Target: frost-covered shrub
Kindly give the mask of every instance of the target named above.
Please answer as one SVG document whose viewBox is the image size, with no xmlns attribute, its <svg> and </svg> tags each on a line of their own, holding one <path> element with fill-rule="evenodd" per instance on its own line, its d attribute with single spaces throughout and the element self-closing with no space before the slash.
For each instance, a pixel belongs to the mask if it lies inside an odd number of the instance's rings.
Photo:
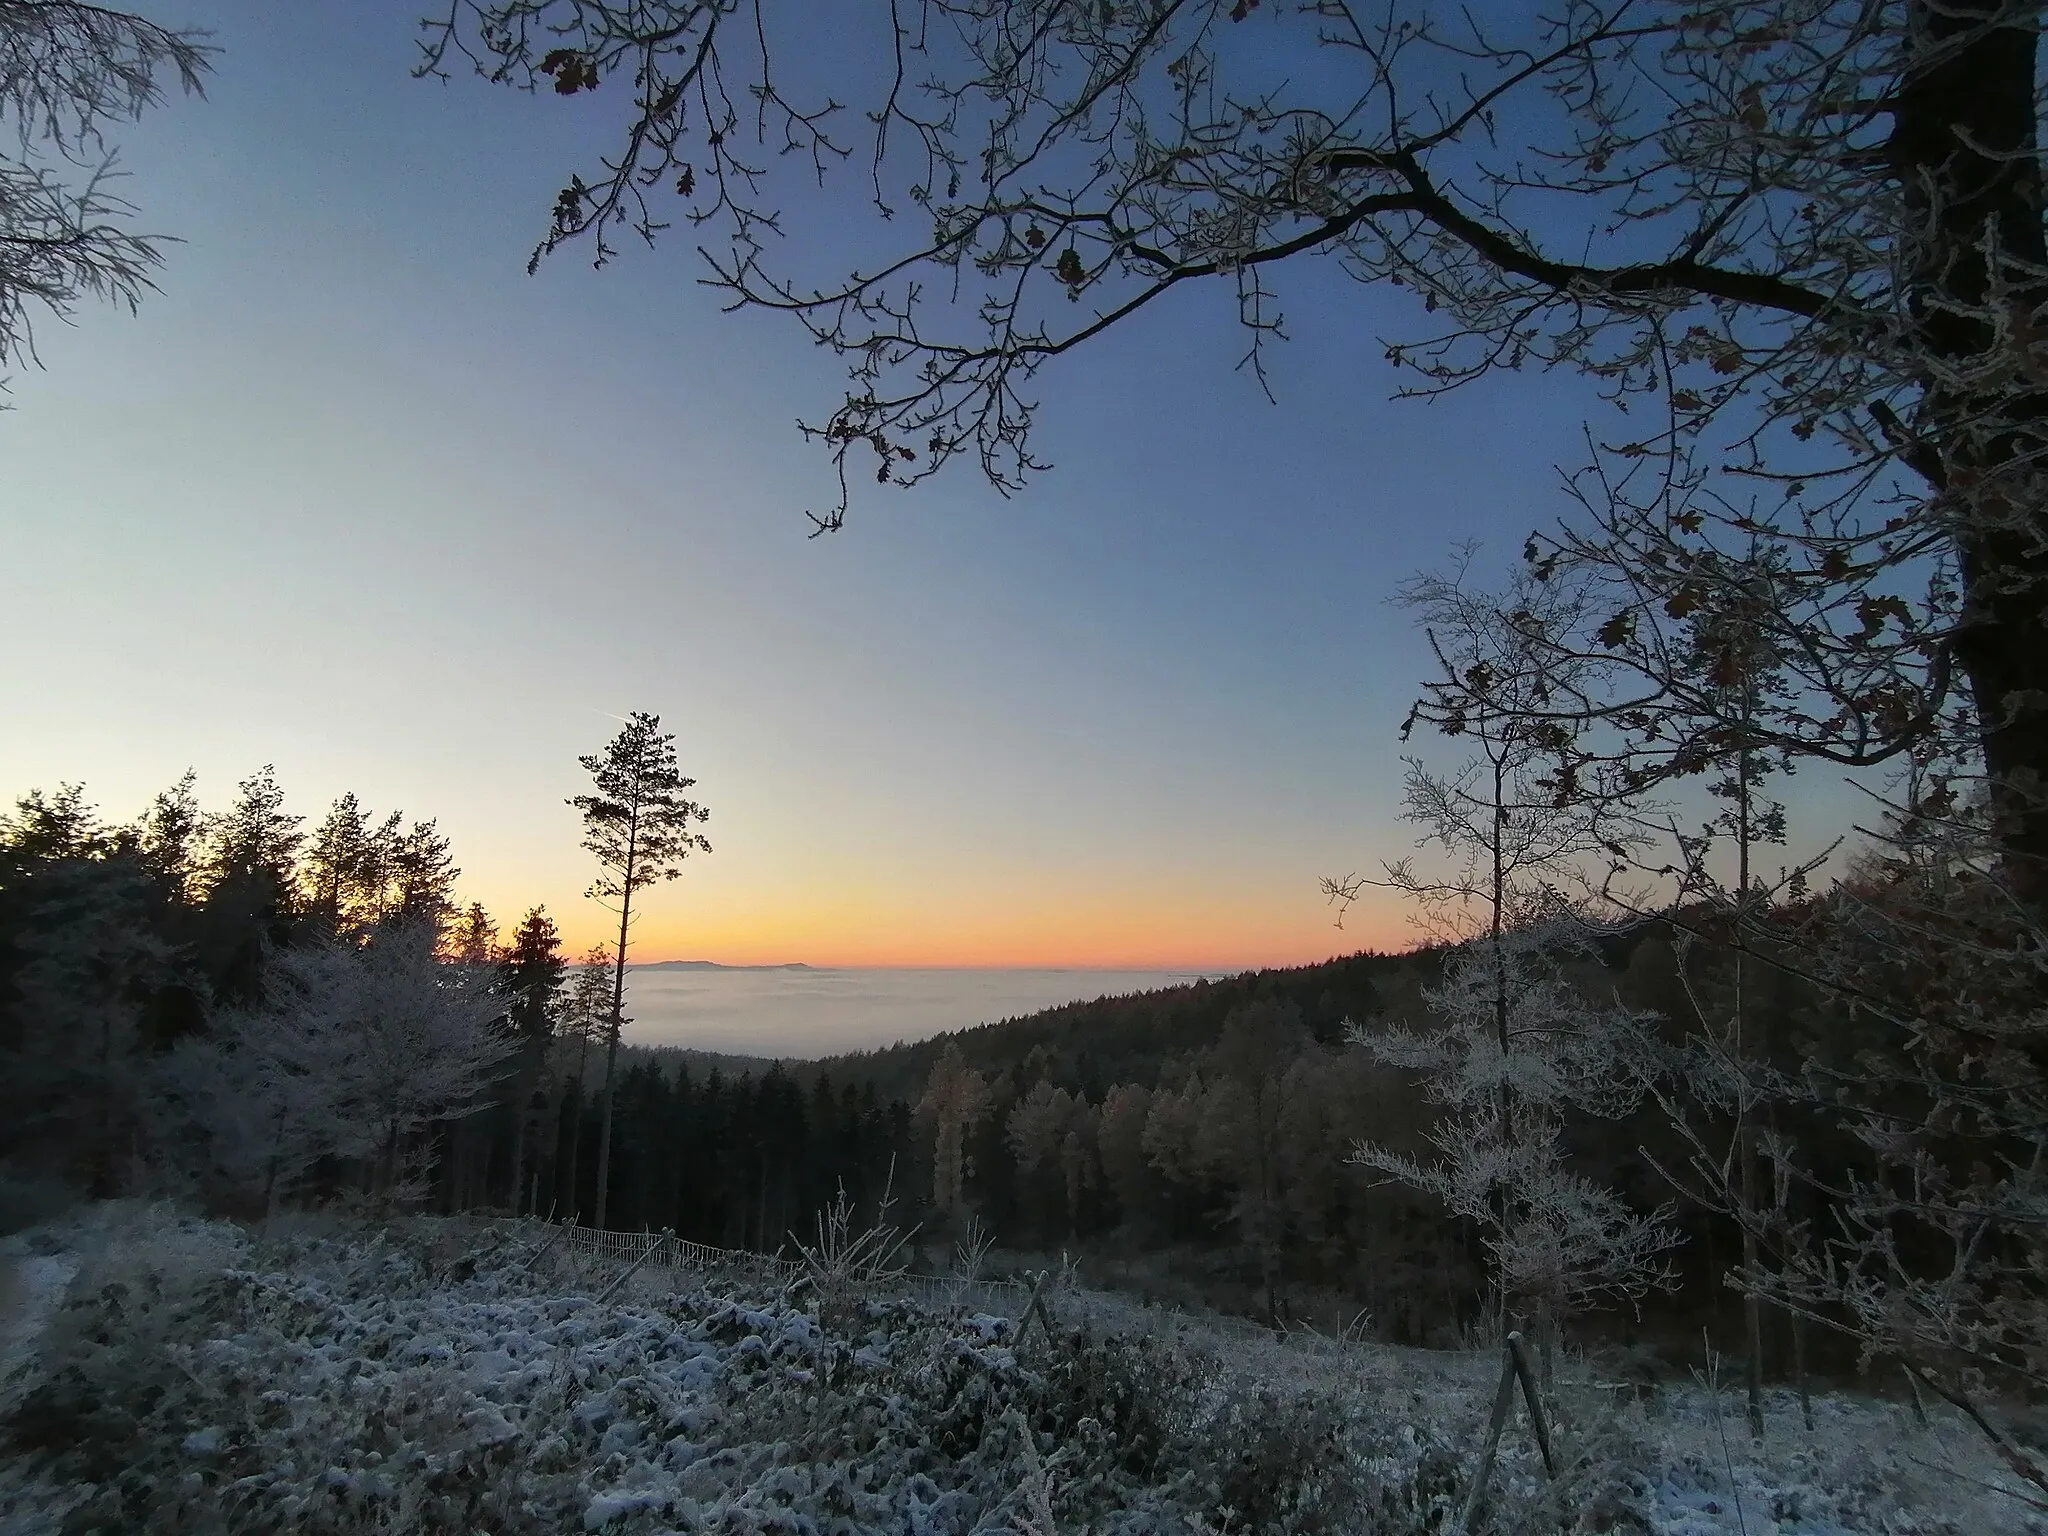
<svg viewBox="0 0 2048 1536">
<path fill-rule="evenodd" d="M 606 1305 L 515 1266 L 510 1239 L 426 1221 L 371 1235 L 296 1223 L 252 1244 L 229 1229 L 155 1215 L 85 1255 L 62 1316 L 45 1341 L 43 1378 L 0 1426 L 0 1500 L 49 1528 L 208 1533 L 506 1532 L 807 1531 L 833 1536 L 885 1531 L 961 1536 L 972 1530 L 1141 1536 L 1195 1528 L 1286 1532 L 1439 1530 L 1454 1454 L 1441 1425 L 1372 1431 L 1338 1391 L 1256 1389 L 1238 1364 L 1180 1341 L 1077 1330 L 1019 1340 L 1011 1320 L 874 1300 L 837 1330 L 772 1291 L 692 1291 L 649 1303 Z"/>
<path fill-rule="evenodd" d="M 1117 1463 L 1131 1475 L 1155 1479 L 1169 1474 L 1175 1453 L 1184 1447 L 1192 1431 L 1203 1374 L 1188 1352 L 1154 1337 L 1122 1337 L 1081 1328 L 1063 1336 L 1060 1347 L 1042 1367 L 1046 1384 L 1040 1426 L 1062 1444 L 1098 1435 L 1108 1438 Z"/>
<path fill-rule="evenodd" d="M 1362 1486 L 1347 1445 L 1345 1415 L 1330 1398 L 1288 1399 L 1268 1389 L 1232 1394 L 1210 1430 L 1216 1499 L 1254 1531 L 1317 1533 L 1355 1530 Z"/>
<path fill-rule="evenodd" d="M 429 1220 L 374 1232 L 296 1220 L 259 1239 L 159 1210 L 128 1208 L 63 1236 L 77 1274 L 40 1340 L 41 1376 L 0 1415 L 0 1530 L 334 1536 L 368 1533 L 801 1533 L 807 1536 L 1160 1536 L 1199 1532 L 1447 1536 L 1463 1506 L 1495 1379 L 1490 1360 L 1366 1350 L 1308 1357 L 1274 1340 L 1135 1336 L 1077 1329 L 1020 1338 L 1011 1320 L 870 1299 L 839 1328 L 733 1276 L 673 1295 L 609 1305 L 546 1274 L 519 1268 L 522 1238 Z M 1504 1440 L 1472 1536 L 1735 1531 L 1738 1502 L 1752 1533 L 1807 1536 L 1844 1529 L 1941 1536 L 2026 1530 L 2022 1506 L 1975 1488 L 1996 1477 L 1961 1426 L 1910 1432 L 1895 1406 L 1818 1400 L 1819 1436 L 1755 1452 L 1741 1436 L 1730 1468 L 1711 1401 L 1684 1387 L 1660 1394 L 1655 1416 L 1611 1389 L 1581 1384 L 1554 1395 L 1562 1476 L 1551 1484 L 1519 1425 Z"/>
<path fill-rule="evenodd" d="M 148 1441 L 152 1411 L 187 1387 L 182 1342 L 201 1332 L 220 1315 L 228 1299 L 227 1272 L 244 1250 L 234 1229 L 191 1219 L 166 1208 L 102 1207 L 92 1223 L 73 1232 L 78 1264 L 61 1305 L 38 1339 L 39 1379 L 9 1413 L 5 1435 L 14 1449 L 46 1459 L 68 1482 L 94 1484 L 120 1479 L 138 1446 Z"/>
</svg>

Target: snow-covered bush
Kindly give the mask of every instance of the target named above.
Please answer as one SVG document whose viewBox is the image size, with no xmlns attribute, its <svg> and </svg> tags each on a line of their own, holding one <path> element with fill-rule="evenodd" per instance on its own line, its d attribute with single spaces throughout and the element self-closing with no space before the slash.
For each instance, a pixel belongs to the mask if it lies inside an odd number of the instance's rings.
<svg viewBox="0 0 2048 1536">
<path fill-rule="evenodd" d="M 1092 1295 L 1061 1303 L 1057 1316 L 1097 1323 L 1020 1336 L 1008 1319 L 871 1298 L 843 1328 L 734 1279 L 663 1295 L 643 1270 L 640 1299 L 610 1305 L 562 1284 L 514 1232 L 423 1220 L 380 1231 L 287 1216 L 258 1239 L 161 1208 L 117 1207 L 32 1237 L 36 1254 L 57 1246 L 75 1272 L 24 1393 L 0 1390 L 0 1532 L 358 1533 L 800 1533 L 804 1536 L 1026 1536 L 1366 1532 L 1376 1536 L 1448 1536 L 1469 1484 L 1494 1379 L 1493 1359 L 1372 1348 L 1307 1354 L 1268 1335 L 1233 1340 L 1195 1323 L 1171 1337 L 1111 1330 L 1117 1309 Z M 1471 1536 L 1620 1532 L 1675 1536 L 1835 1536 L 1848 1529 L 1897 1536 L 2040 1536 L 2041 1522 L 1989 1485 L 2002 1475 L 1959 1415 L 1916 1426 L 1907 1407 L 1832 1394 L 1816 1399 L 1817 1434 L 1756 1444 L 1724 1432 L 1739 1410 L 1713 1393 L 1677 1385 L 1637 1403 L 1572 1373 L 1555 1387 L 1560 1477 L 1548 1483 L 1525 1432 L 1510 1432 Z M 0 1242 L 0 1275 L 25 1247 Z"/>
<path fill-rule="evenodd" d="M 148 1406 L 186 1388 L 178 1349 L 219 1314 L 228 1296 L 227 1274 L 245 1255 L 244 1243 L 235 1228 L 191 1219 L 168 1207 L 97 1206 L 69 1236 L 76 1264 L 62 1304 L 37 1340 L 38 1381 L 7 1415 L 6 1438 L 20 1453 L 62 1455 L 70 1479 L 91 1484 L 120 1476 L 135 1447 L 148 1439 Z"/>
<path fill-rule="evenodd" d="M 279 951 L 270 960 L 264 1004 L 217 1014 L 207 1035 L 182 1042 L 156 1068 L 166 1131 L 220 1181 L 264 1194 L 266 1204 L 314 1161 L 329 1156 L 356 1160 L 372 1172 L 375 1187 L 386 1194 L 404 1189 L 423 1155 L 417 1133 L 430 1124 L 465 1114 L 481 1103 L 512 1046 L 497 1025 L 505 1007 L 476 968 L 442 963 L 431 924 L 403 922 L 377 928 L 370 935 Z"/>
<path fill-rule="evenodd" d="M 943 1533 L 1440 1530 L 1470 1407 L 1365 1420 L 1341 1390 L 1255 1389 L 1223 1356 L 1171 1340 L 1078 1331 L 1020 1341 L 1008 1319 L 873 1300 L 836 1332 L 772 1293 L 688 1291 L 651 1303 L 604 1305 L 516 1266 L 508 1239 L 424 1222 L 389 1235 L 336 1235 L 296 1227 L 248 1247 L 232 1228 L 160 1223 L 85 1260 L 46 1342 L 40 1379 L 0 1425 L 0 1501 L 31 1528 L 171 1532 L 767 1531 Z"/>
<path fill-rule="evenodd" d="M 1647 1023 L 1617 1005 L 1589 1000 L 1567 971 L 1582 946 L 1568 927 L 1553 922 L 1484 938 L 1448 957 L 1442 983 L 1426 993 L 1435 1023 L 1420 1032 L 1398 1027 L 1354 1031 L 1353 1039 L 1379 1062 L 1419 1071 L 1426 1095 L 1445 1110 L 1429 1136 L 1437 1157 L 1426 1161 L 1364 1141 L 1354 1160 L 1440 1199 L 1450 1212 L 1476 1225 L 1503 1296 L 1561 1319 L 1603 1299 L 1637 1296 L 1666 1277 L 1666 1257 L 1677 1240 L 1661 1213 L 1639 1214 L 1611 1190 L 1571 1169 L 1560 1134 L 1565 1113 L 1616 1113 L 1632 1108 L 1641 1087 L 1631 1047 L 1648 1033 Z"/>
</svg>

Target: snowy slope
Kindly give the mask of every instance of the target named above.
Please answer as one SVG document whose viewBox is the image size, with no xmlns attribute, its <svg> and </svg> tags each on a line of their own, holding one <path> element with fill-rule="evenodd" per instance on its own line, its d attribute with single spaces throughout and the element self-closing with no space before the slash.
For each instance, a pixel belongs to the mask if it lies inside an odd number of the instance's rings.
<svg viewBox="0 0 2048 1536">
<path fill-rule="evenodd" d="M 1052 1341 L 1000 1318 L 873 1300 L 821 1320 L 770 1290 L 667 1289 L 654 1279 L 617 1303 L 594 1299 L 613 1276 L 520 1268 L 525 1252 L 510 1235 L 424 1221 L 383 1234 L 307 1230 L 257 1243 L 234 1229 L 132 1208 L 73 1235 L 67 1295 L 12 1384 L 0 1485 L 0 1531 L 432 1531 L 787 1532 L 826 1536 L 1188 1531 L 1443 1532 L 1459 1504 L 1491 1392 L 1492 1361 L 1384 1349 L 1318 1355 L 1216 1337 L 1128 1337 L 1115 1331 L 1115 1303 L 1073 1297 L 1061 1315 L 1096 1322 Z M 1566 1383 L 1557 1396 L 1571 1474 L 1548 1488 L 1523 1434 L 1510 1432 L 1481 1529 L 1656 1531 L 1659 1535 L 2020 1532 L 2040 1529 L 2019 1502 L 1984 1488 L 2000 1475 L 1958 1425 L 1919 1430 L 1888 1405 L 1827 1398 L 1812 1437 L 1782 1403 L 1761 1457 L 1698 1387 L 1625 1403 L 1591 1385 Z"/>
</svg>

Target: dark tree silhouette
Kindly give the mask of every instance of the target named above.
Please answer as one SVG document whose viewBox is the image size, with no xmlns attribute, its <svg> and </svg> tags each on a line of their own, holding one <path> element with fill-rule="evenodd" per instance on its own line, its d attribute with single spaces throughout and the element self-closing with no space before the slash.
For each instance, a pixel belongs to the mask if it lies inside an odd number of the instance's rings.
<svg viewBox="0 0 2048 1536">
<path fill-rule="evenodd" d="M 556 1000 L 567 978 L 567 964 L 561 953 L 557 927 L 541 905 L 530 910 L 514 933 L 503 957 L 505 990 L 513 997 L 510 1018 L 517 1057 L 512 1087 L 513 1135 L 511 1170 L 513 1209 L 520 1212 L 528 1208 L 527 1147 L 536 1109 L 532 1103 L 555 1031 Z"/>
<path fill-rule="evenodd" d="M 675 878 L 688 855 L 711 852 L 710 842 L 694 828 L 708 820 L 708 812 L 685 795 L 695 782 L 678 771 L 673 734 L 661 733 L 659 716 L 636 711 L 603 753 L 578 759 L 593 778 L 596 793 L 574 797 L 569 802 L 583 815 L 585 830 L 583 847 L 597 858 L 601 872 L 587 894 L 616 907 L 620 931 L 613 959 L 613 986 L 606 1049 L 606 1068 L 594 1224 L 601 1229 L 605 1225 L 615 1103 L 615 1066 L 623 1018 L 624 984 L 634 897 L 649 886 Z"/>
</svg>

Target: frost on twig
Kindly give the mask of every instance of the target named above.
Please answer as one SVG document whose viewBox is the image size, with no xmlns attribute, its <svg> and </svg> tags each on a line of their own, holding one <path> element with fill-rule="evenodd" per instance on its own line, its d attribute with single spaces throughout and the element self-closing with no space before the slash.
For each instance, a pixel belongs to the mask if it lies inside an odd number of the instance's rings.
<svg viewBox="0 0 2048 1536">
<path fill-rule="evenodd" d="M 1482 1233 L 1501 1307 L 1533 1306 L 1544 1320 L 1545 1355 L 1558 1320 L 1599 1300 L 1637 1297 L 1670 1278 L 1666 1258 L 1676 1241 L 1662 1211 L 1644 1215 L 1570 1166 L 1560 1135 L 1567 1115 L 1620 1116 L 1641 1100 L 1655 1020 L 1614 1000 L 1601 1000 L 1587 920 L 1560 892 L 1573 885 L 1599 890 L 1607 873 L 1626 862 L 1637 835 L 1612 807 L 1557 767 L 1548 716 L 1552 702 L 1585 686 L 1587 668 L 1546 650 L 1537 637 L 1569 621 L 1581 600 L 1571 591 L 1526 578 L 1499 595 L 1472 590 L 1462 561 L 1449 575 L 1418 579 L 1403 598 L 1421 613 L 1442 671 L 1461 680 L 1467 705 L 1441 728 L 1467 743 L 1473 755 L 1447 773 L 1410 758 L 1404 812 L 1437 862 L 1389 862 L 1381 879 L 1326 881 L 1332 901 L 1349 904 L 1369 885 L 1395 890 L 1413 901 L 1419 924 L 1447 947 L 1440 981 L 1425 992 L 1430 1024 L 1351 1030 L 1352 1041 L 1382 1064 L 1414 1071 L 1441 1113 L 1429 1135 L 1436 1156 L 1421 1158 L 1365 1140 L 1353 1160 L 1435 1198 Z"/>
<path fill-rule="evenodd" d="M 821 1314 L 840 1315 L 867 1291 L 902 1278 L 908 1267 L 903 1250 L 917 1230 L 903 1231 L 888 1220 L 893 1203 L 894 1159 L 872 1222 L 864 1227 L 857 1226 L 857 1211 L 841 1182 L 834 1203 L 817 1213 L 814 1241 L 794 1243 L 804 1267 L 804 1276 L 817 1296 Z"/>
<path fill-rule="evenodd" d="M 1560 1136 L 1566 1111 L 1620 1115 L 1636 1102 L 1638 1073 L 1633 1047 L 1643 1021 L 1627 1009 L 1588 1003 L 1563 973 L 1567 937 L 1553 929 L 1509 933 L 1498 948 L 1483 940 L 1449 957 L 1444 981 L 1426 995 L 1438 1024 L 1428 1031 L 1353 1031 L 1352 1039 L 1379 1061 L 1419 1072 L 1426 1095 L 1444 1110 L 1429 1137 L 1437 1155 L 1421 1159 L 1369 1142 L 1359 1143 L 1353 1160 L 1433 1197 L 1480 1230 L 1503 1300 L 1545 1309 L 1558 1320 L 1602 1300 L 1637 1297 L 1668 1279 L 1667 1257 L 1677 1241 L 1662 1212 L 1639 1214 L 1611 1190 L 1571 1169 Z M 1508 1003 L 1506 1039 L 1496 1031 L 1495 991 L 1505 977 Z"/>
</svg>

